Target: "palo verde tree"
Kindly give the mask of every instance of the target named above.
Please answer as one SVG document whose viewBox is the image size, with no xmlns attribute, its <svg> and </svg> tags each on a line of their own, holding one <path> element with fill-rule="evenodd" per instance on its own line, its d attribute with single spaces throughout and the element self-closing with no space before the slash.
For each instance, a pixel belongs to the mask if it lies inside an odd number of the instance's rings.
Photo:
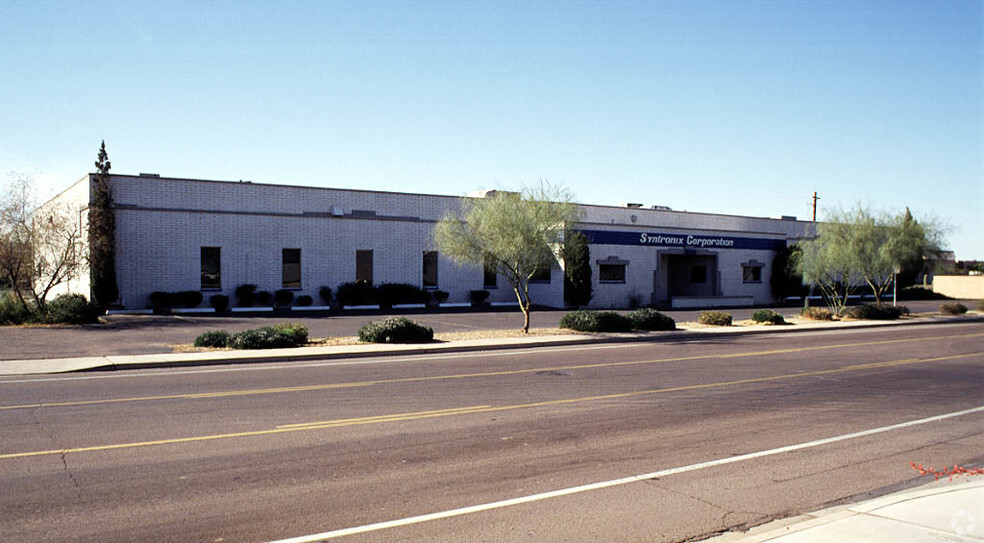
<svg viewBox="0 0 984 543">
<path fill-rule="evenodd" d="M 488 193 L 484 198 L 466 198 L 461 201 L 460 215 L 448 214 L 436 226 L 433 232 L 435 243 L 439 250 L 456 262 L 493 268 L 512 286 L 524 316 L 523 333 L 529 333 L 531 307 L 530 280 L 540 272 L 550 269 L 557 260 L 567 227 L 580 218 L 580 210 L 573 202 L 569 191 L 542 182 L 534 188 L 519 193 L 498 191 Z"/>
<path fill-rule="evenodd" d="M 115 216 L 112 207 L 113 202 L 109 179 L 111 163 L 103 140 L 95 165 L 97 171 L 92 188 L 92 197 L 89 210 L 89 264 L 91 288 L 91 301 L 103 311 L 118 298 L 118 291 L 115 266 Z"/>
<path fill-rule="evenodd" d="M 0 194 L 0 279 L 0 283 L 13 292 L 26 312 L 31 313 L 35 308 L 43 312 L 46 307 L 47 297 L 54 288 L 78 277 L 84 265 L 81 255 L 83 231 L 76 213 L 64 206 L 54 202 L 38 207 L 33 179 L 22 175 L 12 175 Z"/>
</svg>

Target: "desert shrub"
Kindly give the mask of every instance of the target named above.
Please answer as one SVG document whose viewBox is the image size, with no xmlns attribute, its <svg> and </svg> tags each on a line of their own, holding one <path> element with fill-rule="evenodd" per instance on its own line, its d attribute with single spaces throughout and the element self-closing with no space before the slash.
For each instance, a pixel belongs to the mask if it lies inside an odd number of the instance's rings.
<svg viewBox="0 0 984 543">
<path fill-rule="evenodd" d="M 698 318 L 698 322 L 705 325 L 724 326 L 731 326 L 733 322 L 733 318 L 730 313 L 718 311 L 702 311 Z"/>
<path fill-rule="evenodd" d="M 297 298 L 297 305 L 303 307 L 308 307 L 313 305 L 313 298 L 308 295 L 302 295 Z"/>
<path fill-rule="evenodd" d="M 425 303 L 429 298 L 429 293 L 414 285 L 401 283 L 382 283 L 376 287 L 377 298 L 379 305 L 383 308 L 390 308 L 394 305 L 403 304 L 416 304 Z"/>
<path fill-rule="evenodd" d="M 338 288 L 334 297 L 340 306 L 373 305 L 378 304 L 378 295 L 376 290 L 370 283 L 363 281 L 359 281 L 341 284 Z"/>
<path fill-rule="evenodd" d="M 228 308 L 229 302 L 229 297 L 225 295 L 219 294 L 210 296 L 210 305 L 214 308 L 216 312 L 224 312 Z"/>
<path fill-rule="evenodd" d="M 228 340 L 228 346 L 237 349 L 251 350 L 294 347 L 306 343 L 309 331 L 302 325 L 288 323 L 247 330 L 231 335 Z"/>
<path fill-rule="evenodd" d="M 615 312 L 602 312 L 591 310 L 576 310 L 566 314 L 560 319 L 559 327 L 577 331 L 590 332 L 627 332 L 632 330 L 633 324 L 630 319 Z"/>
<path fill-rule="evenodd" d="M 438 303 L 444 303 L 448 300 L 450 295 L 448 292 L 442 290 L 438 290 L 433 292 L 433 299 Z"/>
<path fill-rule="evenodd" d="M 755 322 L 759 323 L 784 324 L 785 322 L 784 318 L 778 313 L 769 309 L 759 309 L 752 313 L 751 319 Z"/>
<path fill-rule="evenodd" d="M 953 302 L 948 302 L 940 305 L 939 312 L 945 315 L 958 315 L 966 313 L 969 309 L 964 305 L 959 303 Z"/>
<path fill-rule="evenodd" d="M 175 302 L 172 293 L 160 291 L 155 291 L 150 294 L 149 298 L 154 314 L 160 314 L 169 313 Z"/>
<path fill-rule="evenodd" d="M 358 334 L 360 341 L 374 343 L 425 343 L 433 340 L 433 330 L 429 327 L 424 326 L 404 317 L 392 317 L 379 321 L 369 322 L 360 329 Z"/>
<path fill-rule="evenodd" d="M 275 290 L 273 297 L 274 302 L 276 307 L 280 307 L 289 308 L 294 300 L 294 292 L 285 289 Z"/>
<path fill-rule="evenodd" d="M 236 287 L 234 293 L 238 307 L 251 307 L 254 305 L 255 301 L 257 285 L 253 284 L 243 284 Z"/>
<path fill-rule="evenodd" d="M 226 330 L 212 330 L 199 335 L 194 341 L 194 347 L 226 348 L 229 345 L 230 335 Z"/>
<path fill-rule="evenodd" d="M 848 317 L 861 320 L 894 320 L 903 315 L 907 315 L 909 312 L 907 308 L 903 306 L 899 306 L 895 307 L 886 305 L 865 304 L 851 307 L 845 312 Z"/>
<path fill-rule="evenodd" d="M 329 306 L 332 300 L 332 292 L 331 287 L 323 286 L 319 288 L 318 296 L 321 300 L 323 304 L 321 305 Z"/>
<path fill-rule="evenodd" d="M 829 321 L 833 319 L 833 312 L 826 308 L 814 307 L 805 307 L 801 312 L 802 317 L 812 320 L 822 320 Z"/>
<path fill-rule="evenodd" d="M 631 323 L 633 329 L 637 330 L 654 331 L 675 330 L 675 322 L 672 318 L 653 309 L 649 308 L 641 308 L 628 313 L 626 316 Z"/>
<path fill-rule="evenodd" d="M 47 304 L 44 317 L 45 322 L 61 324 L 86 324 L 98 322 L 98 317 L 101 312 L 96 306 L 92 304 L 81 294 L 62 294 Z"/>
<path fill-rule="evenodd" d="M 23 305 L 13 292 L 4 292 L 0 297 L 0 325 L 12 325 L 21 324 L 33 320 L 35 316 L 31 310 L 25 309 Z"/>
<path fill-rule="evenodd" d="M 471 290 L 470 293 L 470 301 L 473 306 L 478 307 L 484 305 L 490 296 L 490 292 L 486 290 Z"/>
<path fill-rule="evenodd" d="M 256 293 L 255 298 L 256 305 L 260 307 L 272 307 L 273 303 L 273 294 L 268 291 L 261 291 Z"/>
</svg>

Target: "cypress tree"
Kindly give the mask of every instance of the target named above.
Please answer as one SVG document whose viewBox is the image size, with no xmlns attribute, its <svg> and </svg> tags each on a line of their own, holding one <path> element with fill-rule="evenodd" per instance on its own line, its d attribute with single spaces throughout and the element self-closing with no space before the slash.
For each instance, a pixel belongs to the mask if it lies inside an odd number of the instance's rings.
<svg viewBox="0 0 984 543">
<path fill-rule="evenodd" d="M 586 305 L 590 302 L 592 295 L 590 252 L 586 237 L 579 232 L 571 231 L 566 238 L 563 250 L 563 256 L 565 263 L 564 292 L 564 299 L 567 304 L 573 307 L 578 307 Z"/>
<path fill-rule="evenodd" d="M 112 207 L 112 195 L 109 183 L 111 163 L 103 140 L 95 165 L 97 171 L 92 188 L 92 195 L 89 211 L 90 278 L 91 300 L 98 307 L 103 310 L 116 301 L 119 295 L 116 282 L 115 259 L 115 216 Z"/>
</svg>

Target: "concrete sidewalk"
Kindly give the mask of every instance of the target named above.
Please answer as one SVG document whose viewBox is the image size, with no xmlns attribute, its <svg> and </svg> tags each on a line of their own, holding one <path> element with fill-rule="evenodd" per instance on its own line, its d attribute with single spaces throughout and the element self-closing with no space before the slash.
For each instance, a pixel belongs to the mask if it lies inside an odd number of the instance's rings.
<svg viewBox="0 0 984 543">
<path fill-rule="evenodd" d="M 745 533 L 730 532 L 707 540 L 716 543 L 825 543 L 833 541 L 840 543 L 871 542 L 984 542 L 984 476 L 966 475 L 951 480 L 944 478 L 916 488 L 892 493 L 875 499 L 830 508 L 807 514 L 776 521 L 756 527 Z"/>
<path fill-rule="evenodd" d="M 448 341 L 422 344 L 363 344 L 246 351 L 217 351 L 128 355 L 111 355 L 67 358 L 0 360 L 0 376 L 60 373 L 91 370 L 115 370 L 273 362 L 287 362 L 384 356 L 429 354 L 626 342 L 690 341 L 707 337 L 752 334 L 781 333 L 885 327 L 956 322 L 978 322 L 984 320 L 984 315 L 970 314 L 956 317 L 922 316 L 893 321 L 821 321 L 791 325 L 760 325 L 736 327 L 704 327 L 665 332 L 572 334 Z"/>
</svg>

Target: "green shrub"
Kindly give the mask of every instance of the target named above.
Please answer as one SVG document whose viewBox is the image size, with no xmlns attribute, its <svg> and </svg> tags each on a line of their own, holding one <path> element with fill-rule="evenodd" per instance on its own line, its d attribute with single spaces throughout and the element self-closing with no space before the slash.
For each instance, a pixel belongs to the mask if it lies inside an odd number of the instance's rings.
<svg viewBox="0 0 984 543">
<path fill-rule="evenodd" d="M 770 309 L 759 309 L 752 313 L 751 319 L 755 322 L 760 323 L 769 323 L 777 325 L 785 324 L 785 321 L 782 315 Z"/>
<path fill-rule="evenodd" d="M 273 307 L 273 294 L 268 291 L 261 291 L 256 293 L 255 297 L 256 305 L 259 307 Z"/>
<path fill-rule="evenodd" d="M 939 312 L 945 315 L 958 315 L 966 313 L 968 309 L 965 305 L 958 303 L 952 302 L 948 302 L 940 305 Z"/>
<path fill-rule="evenodd" d="M 257 285 L 253 284 L 243 284 L 236 287 L 234 293 L 238 307 L 251 307 L 254 305 L 255 301 Z"/>
<path fill-rule="evenodd" d="M 303 307 L 309 307 L 313 305 L 313 298 L 308 295 L 302 295 L 297 298 L 297 305 Z"/>
<path fill-rule="evenodd" d="M 894 320 L 903 315 L 907 315 L 909 312 L 908 308 L 901 306 L 894 307 L 886 305 L 865 304 L 851 307 L 845 312 L 848 317 L 861 320 Z"/>
<path fill-rule="evenodd" d="M 230 336 L 226 345 L 235 349 L 251 350 L 295 347 L 307 342 L 308 331 L 304 326 L 296 324 L 280 324 L 256 329 L 245 330 Z"/>
<path fill-rule="evenodd" d="M 36 316 L 31 310 L 25 309 L 23 305 L 14 293 L 10 292 L 4 292 L 0 297 L 0 325 L 13 325 L 22 324 L 34 320 Z"/>
<path fill-rule="evenodd" d="M 626 316 L 631 323 L 633 329 L 637 330 L 652 331 L 657 331 L 676 330 L 675 322 L 672 318 L 653 309 L 649 308 L 641 308 L 628 313 Z"/>
<path fill-rule="evenodd" d="M 733 322 L 733 318 L 730 313 L 717 311 L 702 311 L 698 318 L 698 322 L 705 325 L 724 326 L 731 326 Z"/>
<path fill-rule="evenodd" d="M 194 344 L 195 347 L 200 347 L 223 348 L 229 346 L 230 334 L 224 330 L 214 330 L 212 331 L 208 331 L 200 335 L 195 339 Z"/>
<path fill-rule="evenodd" d="M 615 312 L 602 312 L 591 310 L 577 310 L 568 313 L 561 318 L 559 325 L 560 327 L 577 331 L 590 332 L 627 332 L 632 330 L 633 324 L 630 319 Z"/>
<path fill-rule="evenodd" d="M 817 307 L 805 307 L 801 312 L 802 317 L 812 320 L 820 320 L 829 321 L 833 319 L 833 313 L 829 309 Z"/>
<path fill-rule="evenodd" d="M 96 323 L 101 312 L 81 294 L 63 294 L 48 303 L 45 312 L 44 320 L 49 323 L 66 324 L 85 324 Z"/>
<path fill-rule="evenodd" d="M 173 294 L 161 291 L 155 291 L 150 294 L 149 298 L 154 314 L 164 314 L 169 313 L 174 304 Z"/>
<path fill-rule="evenodd" d="M 470 293 L 470 300 L 473 307 L 479 307 L 485 304 L 491 294 L 488 290 L 471 290 Z"/>
<path fill-rule="evenodd" d="M 405 304 L 415 304 L 426 303 L 430 296 L 429 293 L 414 285 L 401 283 L 384 283 L 376 286 L 376 291 L 378 303 L 382 308 L 390 308 L 394 305 Z"/>
<path fill-rule="evenodd" d="M 433 340 L 433 330 L 429 327 L 424 326 L 404 317 L 392 317 L 379 321 L 369 322 L 360 329 L 358 334 L 360 341 L 374 343 L 425 343 Z"/>
<path fill-rule="evenodd" d="M 335 299 L 339 305 L 346 306 L 375 305 L 379 303 L 376 289 L 369 283 L 365 281 L 358 281 L 343 284 L 339 286 L 335 295 Z"/>
<path fill-rule="evenodd" d="M 229 302 L 229 297 L 225 295 L 219 294 L 210 296 L 210 305 L 218 312 L 224 312 L 228 308 Z"/>
<path fill-rule="evenodd" d="M 433 292 L 433 299 L 439 304 L 444 303 L 448 300 L 450 295 L 448 292 L 442 290 L 438 290 Z"/>
<path fill-rule="evenodd" d="M 175 306 L 179 306 L 187 308 L 195 308 L 203 301 L 203 294 L 199 291 L 182 291 L 173 294 L 174 304 Z"/>
<path fill-rule="evenodd" d="M 321 286 L 318 293 L 319 297 L 322 301 L 324 306 L 329 306 L 332 300 L 332 292 L 331 288 L 326 286 Z"/>
<path fill-rule="evenodd" d="M 289 308 L 294 300 L 294 294 L 291 290 L 281 289 L 274 292 L 273 298 L 275 306 L 279 308 Z"/>
</svg>

